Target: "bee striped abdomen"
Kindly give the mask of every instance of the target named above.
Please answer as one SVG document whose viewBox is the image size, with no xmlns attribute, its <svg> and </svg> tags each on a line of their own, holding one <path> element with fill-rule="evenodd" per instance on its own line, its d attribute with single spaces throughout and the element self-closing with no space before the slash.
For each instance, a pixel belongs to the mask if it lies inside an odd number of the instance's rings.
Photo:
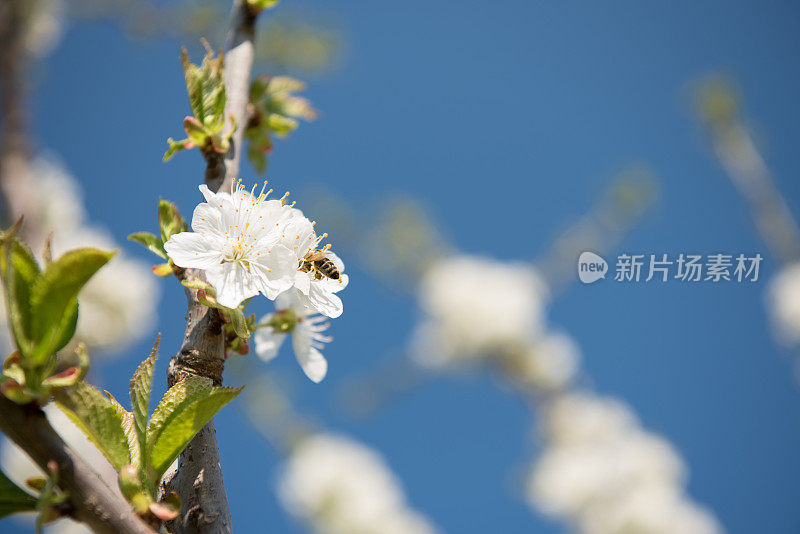
<svg viewBox="0 0 800 534">
<path fill-rule="evenodd" d="M 339 271 L 334 263 L 328 258 L 322 258 L 314 261 L 314 266 L 317 271 L 327 277 L 334 280 L 338 280 L 340 277 Z"/>
<path fill-rule="evenodd" d="M 334 262 L 325 256 L 325 252 L 321 250 L 315 250 L 307 254 L 304 258 L 300 266 L 301 272 L 312 272 L 315 278 L 319 280 L 326 278 L 336 280 L 340 280 L 340 273 Z"/>
</svg>

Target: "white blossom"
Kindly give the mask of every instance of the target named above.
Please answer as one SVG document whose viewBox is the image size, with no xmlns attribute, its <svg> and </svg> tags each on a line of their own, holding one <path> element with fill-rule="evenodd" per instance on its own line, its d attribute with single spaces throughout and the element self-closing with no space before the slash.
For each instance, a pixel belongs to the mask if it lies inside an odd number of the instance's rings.
<svg viewBox="0 0 800 534">
<path fill-rule="evenodd" d="M 723 530 L 716 519 L 705 509 L 687 500 L 675 485 L 660 483 L 651 483 L 639 486 L 635 489 L 610 502 L 599 503 L 587 509 L 580 519 L 580 533 L 587 534 L 718 534 Z"/>
<path fill-rule="evenodd" d="M 545 444 L 529 478 L 528 497 L 530 502 L 545 513 L 564 519 L 578 526 L 578 534 L 670 534 L 677 531 L 683 534 L 719 534 L 721 529 L 714 518 L 685 494 L 686 467 L 675 448 L 664 439 L 643 429 L 628 406 L 617 400 L 599 397 L 589 393 L 562 393 L 546 406 L 543 429 Z"/>
<path fill-rule="evenodd" d="M 544 431 L 549 441 L 556 445 L 567 446 L 606 441 L 627 433 L 638 426 L 638 422 L 636 416 L 628 405 L 617 399 L 606 397 L 600 397 L 588 392 L 570 392 L 558 396 L 546 406 L 544 422 Z"/>
<path fill-rule="evenodd" d="M 263 189 L 259 195 L 246 191 L 239 182 L 230 192 L 213 193 L 205 184 L 199 187 L 206 200 L 194 209 L 191 227 L 193 231 L 175 234 L 164 245 L 169 256 L 175 264 L 181 267 L 204 269 L 208 282 L 216 289 L 218 303 L 229 308 L 236 308 L 244 300 L 260 293 L 272 300 L 292 286 L 298 266 L 296 254 L 280 242 L 286 222 L 290 215 L 290 208 L 280 200 L 268 199 Z"/>
<path fill-rule="evenodd" d="M 47 237 L 51 234 L 54 257 L 72 248 L 90 246 L 109 250 L 119 247 L 108 231 L 96 225 L 88 224 L 79 186 L 73 177 L 53 158 L 39 156 L 32 161 L 28 172 L 14 177 L 13 186 L 5 189 L 13 217 L 25 214 L 22 237 L 35 253 L 39 256 Z M 86 284 L 79 297 L 80 309 L 75 341 L 84 341 L 90 349 L 104 349 L 97 354 L 108 354 L 122 350 L 131 342 L 149 331 L 153 324 L 160 293 L 159 287 L 148 264 L 119 253 Z M 5 323 L 5 307 L 0 305 L 0 319 Z M 3 346 L 10 349 L 10 342 Z"/>
<path fill-rule="evenodd" d="M 259 323 L 264 325 L 255 331 L 255 349 L 258 356 L 265 361 L 273 359 L 277 354 L 286 337 L 291 335 L 293 349 L 297 360 L 306 375 L 314 382 L 320 382 L 327 374 L 327 362 L 320 351 L 325 343 L 329 342 L 333 339 L 322 334 L 329 326 L 324 316 L 317 315 L 307 308 L 297 302 L 292 293 L 287 292 L 278 296 L 275 302 L 275 313 L 264 316 Z"/>
<path fill-rule="evenodd" d="M 24 45 L 27 52 L 33 56 L 40 57 L 47 55 L 57 44 L 61 37 L 64 30 L 63 26 L 66 19 L 66 8 L 64 0 L 27 0 L 24 5 L 28 10 L 25 25 Z"/>
<path fill-rule="evenodd" d="M 606 502 L 637 488 L 644 483 L 662 482 L 674 485 L 681 482 L 685 469 L 676 452 L 666 441 L 656 436 L 639 431 L 632 431 L 601 442 L 557 447 L 548 450 L 539 458 L 531 489 L 538 504 L 544 510 L 557 515 L 575 514 L 595 502 Z"/>
<path fill-rule="evenodd" d="M 334 294 L 345 288 L 349 277 L 343 273 L 344 263 L 329 250 L 330 244 L 318 250 L 319 242 L 328 235 L 316 236 L 313 224 L 298 209 L 284 204 L 283 199 L 268 199 L 269 192 L 255 195 L 255 187 L 248 193 L 239 181 L 229 192 L 213 193 L 205 184 L 199 187 L 207 201 L 196 206 L 192 220 L 192 232 L 183 232 L 172 236 L 165 244 L 165 249 L 174 263 L 181 267 L 203 269 L 208 281 L 216 290 L 218 303 L 233 309 L 244 300 L 260 293 L 272 300 L 285 291 L 291 290 L 295 299 L 304 306 L 333 318 L 340 316 L 343 309 L 341 299 Z M 314 254 L 331 261 L 336 268 L 334 277 L 323 275 L 309 259 Z"/>
<path fill-rule="evenodd" d="M 548 331 L 522 350 L 512 353 L 508 356 L 513 364 L 515 373 L 513 379 L 519 383 L 543 391 L 555 391 L 567 387 L 578 371 L 580 362 L 580 350 L 576 343 L 567 334 Z"/>
<path fill-rule="evenodd" d="M 317 248 L 321 240 L 325 238 L 327 234 L 317 236 L 314 229 L 314 224 L 304 217 L 301 211 L 295 208 L 290 208 L 290 216 L 281 236 L 281 243 L 287 248 L 294 251 L 299 266 L 303 263 L 307 255 L 313 253 L 317 250 L 333 263 L 337 270 L 337 280 L 319 274 L 313 270 L 306 271 L 299 269 L 295 272 L 293 284 L 293 291 L 295 299 L 303 305 L 322 314 L 334 319 L 342 314 L 343 306 L 341 299 L 335 294 L 347 286 L 349 279 L 348 275 L 344 274 L 344 264 L 340 258 L 329 250 L 329 244 L 321 250 Z"/>
<path fill-rule="evenodd" d="M 783 268 L 769 283 L 766 294 L 768 311 L 772 319 L 774 329 L 778 337 L 788 344 L 800 344 L 800 263 L 795 263 Z"/>
<path fill-rule="evenodd" d="M 419 301 L 425 316 L 415 333 L 412 351 L 419 363 L 435 367 L 451 363 L 460 358 L 477 358 L 508 350 L 517 350 L 530 344 L 541 332 L 547 290 L 539 275 L 531 266 L 520 263 L 502 263 L 485 257 L 457 256 L 440 260 L 425 273 L 419 290 Z"/>
<path fill-rule="evenodd" d="M 378 453 L 360 443 L 342 436 L 327 434 L 318 434 L 302 441 L 292 452 L 279 481 L 279 495 L 285 507 L 294 515 L 305 520 L 320 534 L 433 534 L 437 530 L 427 519 L 409 508 L 399 482 Z"/>
</svg>

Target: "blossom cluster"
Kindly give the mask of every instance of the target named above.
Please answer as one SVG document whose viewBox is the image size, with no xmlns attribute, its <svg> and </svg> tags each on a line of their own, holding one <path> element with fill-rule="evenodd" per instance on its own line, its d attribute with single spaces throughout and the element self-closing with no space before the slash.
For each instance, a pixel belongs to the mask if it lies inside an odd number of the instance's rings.
<svg viewBox="0 0 800 534">
<path fill-rule="evenodd" d="M 205 199 L 194 210 L 190 231 L 173 234 L 163 246 L 172 261 L 178 267 L 201 269 L 207 281 L 215 289 L 217 302 L 226 308 L 238 308 L 245 300 L 260 294 L 275 302 L 277 311 L 262 318 L 255 336 L 257 353 L 265 360 L 273 359 L 286 335 L 291 334 L 296 357 L 307 376 L 315 382 L 322 381 L 327 371 L 327 364 L 320 352 L 323 343 L 330 339 L 320 333 L 328 327 L 319 316 L 335 318 L 342 314 L 343 304 L 337 293 L 346 287 L 349 279 L 341 259 L 332 252 L 329 245 L 320 248 L 320 243 L 328 234 L 317 235 L 313 223 L 301 211 L 285 201 L 287 195 L 279 199 L 269 199 L 270 190 L 265 192 L 266 182 L 257 195 L 255 187 L 249 191 L 238 181 L 229 191 L 213 192 L 204 184 L 199 187 Z"/>
<path fill-rule="evenodd" d="M 416 331 L 416 354 L 419 362 L 427 365 L 438 366 L 450 363 L 453 359 L 480 358 L 488 354 L 516 348 L 537 336 L 542 328 L 546 295 L 546 289 L 539 275 L 532 267 L 522 264 L 508 264 L 482 257 L 454 256 L 440 259 L 427 270 L 420 284 L 419 303 L 425 318 Z"/>
<path fill-rule="evenodd" d="M 61 165 L 51 158 L 39 157 L 32 161 L 28 172 L 15 175 L 14 182 L 4 190 L 13 218 L 25 214 L 24 239 L 38 255 L 49 236 L 54 257 L 73 248 L 90 246 L 110 250 L 119 246 L 105 228 L 88 222 L 78 183 Z M 86 284 L 80 296 L 80 312 L 74 340 L 85 342 L 89 349 L 98 349 L 102 355 L 118 352 L 152 328 L 160 293 L 149 266 L 141 261 L 118 254 Z M 0 317 L 5 322 L 5 307 L 0 307 Z M 6 348 L 10 350 L 10 340 L 5 341 Z"/>
<path fill-rule="evenodd" d="M 541 400 L 544 447 L 531 471 L 527 491 L 529 505 L 575 526 L 578 534 L 672 534 L 719 534 L 722 530 L 709 512 L 692 502 L 683 489 L 687 470 L 680 456 L 667 440 L 642 429 L 631 409 L 621 402 L 574 390 L 581 350 L 569 336 L 547 325 L 548 287 L 534 267 L 519 263 L 507 263 L 485 258 L 457 256 L 440 260 L 423 276 L 419 298 L 424 317 L 413 338 L 412 355 L 420 364 L 438 369 L 480 362 L 496 363 L 507 379 Z"/>
<path fill-rule="evenodd" d="M 577 370 L 580 357 L 577 345 L 565 334 L 548 328 L 545 315 L 549 294 L 546 283 L 534 267 L 520 262 L 503 262 L 483 257 L 457 255 L 438 259 L 425 273 L 420 284 L 419 302 L 424 317 L 413 333 L 411 352 L 416 362 L 425 367 L 439 369 L 491 360 L 513 368 L 515 380 L 539 389 L 550 390 L 562 388 L 569 383 Z"/>
<path fill-rule="evenodd" d="M 545 409 L 544 435 L 546 446 L 533 468 L 529 481 L 527 495 L 531 504 L 548 514 L 564 519 L 575 525 L 580 534 L 617 534 L 636 533 L 659 534 L 719 534 L 723 530 L 710 513 L 690 500 L 685 491 L 686 468 L 676 450 L 665 440 L 642 429 L 629 407 L 619 401 L 583 392 L 573 392 L 556 396 Z"/>
<path fill-rule="evenodd" d="M 293 451 L 285 466 L 279 481 L 279 495 L 284 505 L 293 515 L 304 520 L 319 534 L 432 534 L 439 531 L 425 517 L 410 508 L 397 479 L 380 455 L 361 443 L 340 435 L 320 433 L 304 439 Z"/>
</svg>

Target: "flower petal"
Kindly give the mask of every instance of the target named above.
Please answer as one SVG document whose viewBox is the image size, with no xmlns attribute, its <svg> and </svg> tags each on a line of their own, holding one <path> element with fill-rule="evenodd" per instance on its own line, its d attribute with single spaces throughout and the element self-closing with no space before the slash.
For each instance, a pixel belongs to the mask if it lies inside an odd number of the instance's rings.
<svg viewBox="0 0 800 534">
<path fill-rule="evenodd" d="M 226 262 L 206 271 L 207 278 L 209 282 L 215 289 L 217 293 L 217 301 L 223 306 L 230 308 L 236 308 L 244 300 L 258 294 L 259 290 L 255 279 L 240 262 Z"/>
<path fill-rule="evenodd" d="M 222 260 L 222 255 L 213 240 L 207 238 L 201 234 L 189 232 L 183 232 L 173 235 L 164 245 L 165 249 L 168 255 L 176 265 L 186 268 L 192 268 L 209 269 L 219 265 Z"/>
<path fill-rule="evenodd" d="M 217 194 L 213 192 L 209 189 L 207 185 L 201 184 L 199 188 L 205 199 L 209 204 L 218 204 L 217 199 Z"/>
<path fill-rule="evenodd" d="M 294 279 L 294 285 L 297 290 L 305 295 L 308 295 L 310 288 L 311 281 L 311 277 L 308 273 L 297 270 L 295 274 Z"/>
<path fill-rule="evenodd" d="M 312 282 L 308 295 L 298 292 L 298 297 L 303 304 L 319 313 L 327 316 L 331 318 L 337 318 L 343 313 L 343 305 L 340 298 L 325 288 L 322 284 Z"/>
<path fill-rule="evenodd" d="M 264 361 L 269 361 L 277 356 L 280 348 L 286 337 L 286 333 L 276 333 L 272 327 L 264 327 L 259 329 L 254 333 L 256 355 Z M 269 314 L 260 321 L 264 322 L 268 321 L 271 316 Z"/>
<path fill-rule="evenodd" d="M 250 263 L 250 271 L 258 290 L 272 301 L 280 294 L 292 287 L 294 280 L 294 274 L 297 269 L 297 259 L 293 252 L 281 245 L 276 245 L 270 249 L 270 253 L 262 254 Z"/>
<path fill-rule="evenodd" d="M 292 339 L 294 352 L 297 360 L 307 377 L 314 382 L 318 383 L 323 380 L 327 372 L 327 362 L 319 350 L 313 347 L 311 338 L 305 330 L 297 328 L 293 334 Z"/>
<path fill-rule="evenodd" d="M 280 242 L 289 249 L 294 251 L 298 259 L 302 259 L 307 253 L 313 250 L 317 243 L 317 238 L 312 223 L 306 218 L 300 215 L 293 215 L 288 219 L 283 227 Z"/>
<path fill-rule="evenodd" d="M 326 291 L 332 293 L 336 293 L 346 288 L 349 282 L 349 276 L 346 274 L 341 274 L 339 279 L 335 280 L 326 278 L 315 282 Z"/>
<path fill-rule="evenodd" d="M 276 297 L 274 304 L 276 310 L 282 310 L 290 308 L 294 306 L 295 300 L 292 289 L 285 291 Z M 260 322 L 264 322 L 263 320 Z"/>
<path fill-rule="evenodd" d="M 211 204 L 205 203 L 201 203 L 194 209 L 191 226 L 194 232 L 206 235 L 211 234 L 220 236 L 220 238 L 224 238 L 224 232 L 222 224 L 221 213 L 219 208 Z"/>
</svg>

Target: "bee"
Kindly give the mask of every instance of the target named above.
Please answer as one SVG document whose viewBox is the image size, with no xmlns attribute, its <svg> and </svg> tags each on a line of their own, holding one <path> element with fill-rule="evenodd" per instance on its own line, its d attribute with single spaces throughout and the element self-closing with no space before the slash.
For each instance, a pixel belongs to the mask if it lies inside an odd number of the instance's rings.
<svg viewBox="0 0 800 534">
<path fill-rule="evenodd" d="M 317 249 L 306 254 L 301 263 L 300 271 L 313 273 L 316 279 L 321 280 L 323 277 L 335 280 L 340 280 L 340 272 L 332 260 L 327 257 L 325 251 Z"/>
</svg>

